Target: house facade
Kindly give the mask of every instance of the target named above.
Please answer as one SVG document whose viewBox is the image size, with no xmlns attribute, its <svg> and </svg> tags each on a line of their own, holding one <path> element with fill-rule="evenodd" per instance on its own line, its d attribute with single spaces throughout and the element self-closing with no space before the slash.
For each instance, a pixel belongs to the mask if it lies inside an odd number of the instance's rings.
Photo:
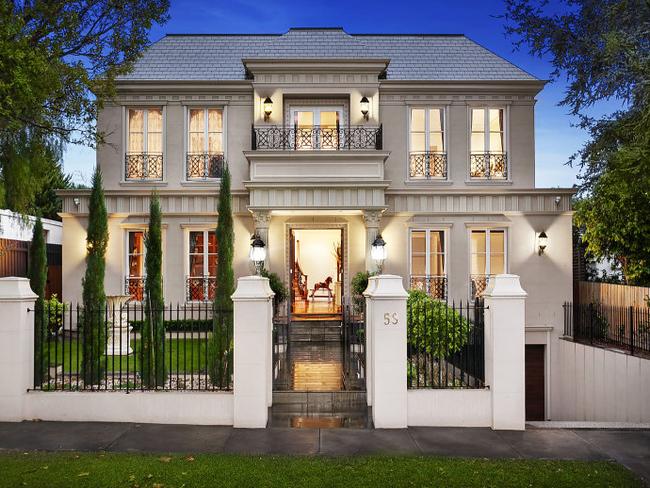
<svg viewBox="0 0 650 488">
<path fill-rule="evenodd" d="M 254 273 L 249 257 L 251 235 L 258 234 L 267 246 L 266 268 L 282 277 L 291 293 L 289 312 L 298 320 L 310 314 L 336 314 L 351 291 L 351 279 L 357 272 L 377 269 L 370 246 L 380 233 L 387 245 L 383 272 L 403 276 L 404 288 L 420 288 L 435 297 L 458 302 L 480 297 L 491 275 L 517 273 L 528 296 L 526 310 L 527 344 L 546 346 L 562 334 L 562 302 L 572 299 L 571 190 L 535 188 L 534 107 L 544 83 L 462 35 L 352 35 L 340 29 L 292 29 L 280 35 L 169 35 L 149 47 L 131 73 L 119 79 L 117 96 L 99 112 L 98 125 L 106 140 L 97 150 L 97 162 L 103 173 L 110 232 L 105 283 L 107 294 L 129 294 L 134 302 L 143 299 L 144 243 L 151 191 L 159 192 L 163 210 L 163 270 L 165 301 L 187 303 L 209 300 L 214 294 L 218 245 L 214 233 L 220 176 L 226 163 L 232 174 L 236 277 Z M 69 301 L 79 301 L 83 274 L 89 191 L 68 189 L 63 195 L 63 297 Z M 542 348 L 546 413 L 550 412 L 552 348 Z M 539 250 L 541 233 L 547 235 L 546 248 Z"/>
</svg>

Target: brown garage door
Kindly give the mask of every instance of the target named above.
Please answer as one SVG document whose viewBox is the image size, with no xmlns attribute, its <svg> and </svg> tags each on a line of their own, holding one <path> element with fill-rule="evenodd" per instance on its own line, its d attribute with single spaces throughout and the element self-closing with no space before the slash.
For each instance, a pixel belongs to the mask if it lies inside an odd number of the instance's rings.
<svg viewBox="0 0 650 488">
<path fill-rule="evenodd" d="M 544 385 L 544 369 L 545 345 L 526 345 L 525 352 L 525 384 L 526 420 L 545 420 L 544 403 L 544 394 L 545 390 Z"/>
</svg>

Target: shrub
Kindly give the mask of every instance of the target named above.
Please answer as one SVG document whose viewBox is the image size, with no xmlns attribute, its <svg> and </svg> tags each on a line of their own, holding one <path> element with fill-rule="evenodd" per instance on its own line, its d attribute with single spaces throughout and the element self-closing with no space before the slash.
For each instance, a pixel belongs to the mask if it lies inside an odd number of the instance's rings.
<svg viewBox="0 0 650 488">
<path fill-rule="evenodd" d="M 171 320 L 165 320 L 163 323 L 165 331 L 172 332 L 207 332 L 212 331 L 212 319 L 175 319 Z M 138 332 L 142 330 L 144 320 L 130 320 L 129 324 L 133 329 L 134 332 Z"/>
<path fill-rule="evenodd" d="M 48 332 L 52 335 L 57 335 L 59 330 L 63 327 L 65 310 L 66 308 L 65 304 L 59 301 L 56 294 L 52 294 L 49 300 L 45 300 L 45 305 L 48 315 Z"/>
<path fill-rule="evenodd" d="M 45 297 L 47 274 L 47 266 L 46 245 L 43 227 L 41 219 L 37 218 L 33 230 L 33 234 L 30 249 L 29 275 L 31 287 L 34 293 L 38 296 L 35 305 L 34 328 L 34 345 L 35 349 L 34 358 L 34 378 L 35 384 L 41 384 L 44 378 L 45 372 L 45 362 L 43 357 L 43 353 L 47 336 L 47 325 L 45 317 Z"/>
<path fill-rule="evenodd" d="M 365 271 L 363 272 L 359 272 L 353 276 L 351 282 L 352 302 L 356 311 L 359 311 L 363 309 L 364 300 L 363 293 L 367 288 L 369 279 L 371 276 L 375 276 L 378 273 L 374 272 Z"/>
<path fill-rule="evenodd" d="M 288 291 L 283 282 L 278 274 L 269 271 L 262 268 L 261 275 L 269 279 L 269 284 L 271 289 L 275 295 L 273 301 L 274 315 L 278 315 L 277 314 L 280 304 L 287 300 L 288 296 Z"/>
</svg>

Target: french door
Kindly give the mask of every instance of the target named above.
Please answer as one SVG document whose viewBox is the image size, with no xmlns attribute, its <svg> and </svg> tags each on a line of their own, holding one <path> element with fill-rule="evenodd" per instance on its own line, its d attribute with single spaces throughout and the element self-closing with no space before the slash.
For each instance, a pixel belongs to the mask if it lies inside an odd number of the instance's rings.
<svg viewBox="0 0 650 488">
<path fill-rule="evenodd" d="M 295 149 L 300 150 L 310 150 L 317 149 L 332 150 L 339 149 L 344 143 L 342 131 L 339 129 L 344 125 L 343 120 L 343 112 L 342 107 L 295 107 L 291 109 L 291 119 L 295 133 Z"/>
</svg>

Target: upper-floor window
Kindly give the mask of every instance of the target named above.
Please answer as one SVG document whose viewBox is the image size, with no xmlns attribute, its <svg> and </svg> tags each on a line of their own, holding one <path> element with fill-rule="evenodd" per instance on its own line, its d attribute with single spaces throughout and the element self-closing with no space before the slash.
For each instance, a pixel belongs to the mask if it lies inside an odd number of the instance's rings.
<svg viewBox="0 0 650 488">
<path fill-rule="evenodd" d="M 470 234 L 470 264 L 471 296 L 478 297 L 482 295 L 486 288 L 490 277 L 495 275 L 504 273 L 506 270 L 506 235 L 503 229 L 488 229 L 484 230 L 472 230 Z"/>
<path fill-rule="evenodd" d="M 291 108 L 291 115 L 295 132 L 295 149 L 338 149 L 344 144 L 343 135 L 339 128 L 343 125 L 343 107 L 310 107 L 308 108 Z"/>
<path fill-rule="evenodd" d="M 131 296 L 131 300 L 139 301 L 143 300 L 144 291 L 145 267 L 144 269 L 145 251 L 144 239 L 145 233 L 143 230 L 127 231 L 127 256 L 125 284 L 125 293 Z"/>
<path fill-rule="evenodd" d="M 186 287 L 188 301 L 202 301 L 214 299 L 216 287 L 217 253 L 217 247 L 216 232 L 211 230 L 197 230 L 188 232 L 189 241 L 188 250 L 188 273 Z"/>
<path fill-rule="evenodd" d="M 410 288 L 424 291 L 432 297 L 440 299 L 446 298 L 447 292 L 446 259 L 446 248 L 445 231 L 425 229 L 425 230 L 411 230 L 410 283 Z"/>
<path fill-rule="evenodd" d="M 505 141 L 505 110 L 501 108 L 485 108 L 471 108 L 470 165 L 470 177 L 481 179 L 507 179 L 508 175 L 507 164 L 507 157 Z"/>
<path fill-rule="evenodd" d="M 129 108 L 128 112 L 127 129 L 127 151 L 125 157 L 125 178 L 129 180 L 136 179 L 163 180 L 163 112 L 161 108 Z"/>
<path fill-rule="evenodd" d="M 410 114 L 410 131 L 409 174 L 411 179 L 447 178 L 447 158 L 445 144 L 445 124 L 444 109 L 429 107 L 427 108 L 412 108 Z"/>
<path fill-rule="evenodd" d="M 223 172 L 224 160 L 224 147 L 223 110 L 219 108 L 190 108 L 188 112 L 188 149 L 186 163 L 186 176 L 188 180 L 197 179 L 220 178 Z"/>
</svg>

